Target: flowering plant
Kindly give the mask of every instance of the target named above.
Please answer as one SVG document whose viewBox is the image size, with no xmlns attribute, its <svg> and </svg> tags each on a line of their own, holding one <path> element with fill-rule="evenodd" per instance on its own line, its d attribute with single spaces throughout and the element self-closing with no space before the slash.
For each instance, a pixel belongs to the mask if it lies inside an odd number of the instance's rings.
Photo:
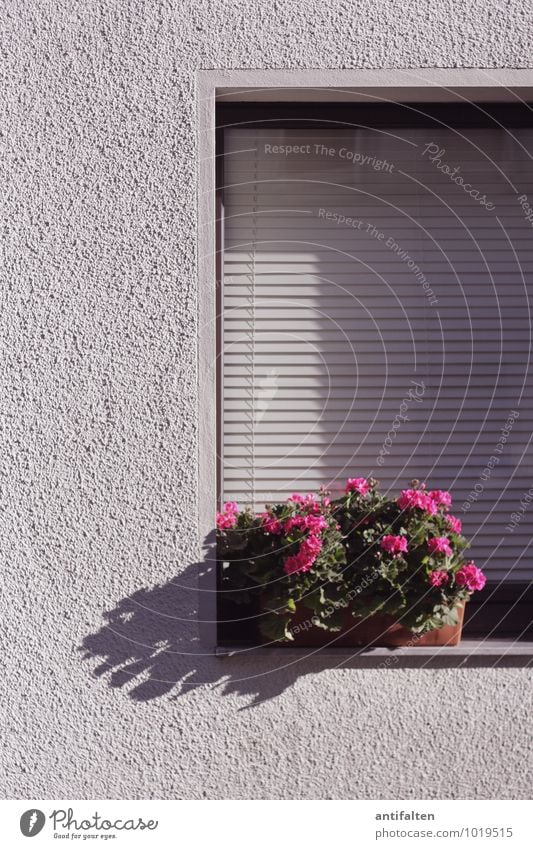
<svg viewBox="0 0 533 849">
<path fill-rule="evenodd" d="M 225 597 L 238 604 L 250 606 L 260 613 L 260 628 L 263 636 L 275 640 L 293 638 L 288 627 L 299 602 L 309 605 L 315 591 L 336 593 L 345 582 L 346 551 L 330 499 L 322 491 L 319 496 L 294 494 L 284 503 L 266 507 L 265 512 L 255 515 L 249 508 L 239 512 L 236 503 L 227 502 L 222 512 L 217 515 L 219 557 L 224 561 L 222 572 L 222 587 Z"/>
<path fill-rule="evenodd" d="M 240 512 L 235 502 L 227 502 L 217 517 L 219 556 L 223 560 L 222 589 L 233 602 L 253 606 L 259 617 L 262 636 L 275 640 L 293 639 L 290 626 L 299 604 L 311 610 L 313 625 L 329 631 L 341 631 L 348 608 L 356 619 L 377 613 L 388 613 L 416 634 L 457 623 L 457 608 L 475 591 L 484 588 L 485 576 L 472 561 L 467 561 L 463 553 L 469 544 L 462 534 L 461 521 L 449 513 L 452 501 L 450 493 L 440 490 L 428 490 L 416 480 L 394 500 L 380 494 L 376 480 L 362 478 L 349 478 L 342 495 L 333 501 L 324 489 L 317 496 L 293 494 L 285 503 L 267 506 L 265 512 L 255 515 L 249 508 Z"/>
<path fill-rule="evenodd" d="M 372 481 L 368 491 L 363 495 L 349 491 L 337 501 L 336 514 L 341 527 L 347 554 L 347 571 L 351 573 L 353 596 L 350 607 L 354 616 L 361 617 L 377 613 L 386 613 L 400 620 L 403 626 L 418 634 L 458 622 L 458 607 L 467 600 L 472 592 L 483 589 L 486 579 L 481 570 L 471 561 L 466 560 L 464 553 L 469 544 L 462 534 L 461 521 L 449 513 L 452 502 L 451 493 L 441 490 L 430 490 L 416 480 L 395 499 L 384 498 L 378 491 L 376 482 Z"/>
</svg>

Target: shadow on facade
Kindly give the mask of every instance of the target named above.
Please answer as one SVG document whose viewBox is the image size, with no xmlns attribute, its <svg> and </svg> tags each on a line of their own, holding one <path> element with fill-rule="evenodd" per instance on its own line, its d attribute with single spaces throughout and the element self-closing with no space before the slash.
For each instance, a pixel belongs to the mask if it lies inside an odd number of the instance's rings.
<svg viewBox="0 0 533 849">
<path fill-rule="evenodd" d="M 249 707 L 279 695 L 302 675 L 315 673 L 333 665 L 318 655 L 308 658 L 289 656 L 283 658 L 278 650 L 271 655 L 251 656 L 244 646 L 238 654 L 223 658 L 214 656 L 215 635 L 213 593 L 214 575 L 213 544 L 209 543 L 203 561 L 192 564 L 167 583 L 138 591 L 123 599 L 111 610 L 105 612 L 102 627 L 85 638 L 80 648 L 85 660 L 99 661 L 91 673 L 96 677 L 103 677 L 112 688 L 123 688 L 132 700 L 144 702 L 163 697 L 180 698 L 199 687 L 211 686 L 224 696 L 234 694 L 251 697 Z"/>
</svg>

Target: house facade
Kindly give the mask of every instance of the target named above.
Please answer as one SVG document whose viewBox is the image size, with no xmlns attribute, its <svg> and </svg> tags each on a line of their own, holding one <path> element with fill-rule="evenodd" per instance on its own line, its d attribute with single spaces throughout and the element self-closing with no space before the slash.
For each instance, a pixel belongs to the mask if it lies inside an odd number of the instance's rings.
<svg viewBox="0 0 533 849">
<path fill-rule="evenodd" d="M 262 2 L 106 3 L 38 3 L 3 10 L 7 59 L 2 147 L 5 172 L 4 351 L 5 392 L 2 622 L 6 682 L 2 793 L 9 798 L 527 798 L 527 768 L 530 675 L 526 663 L 500 664 L 481 652 L 478 662 L 413 661 L 401 652 L 363 663 L 350 655 L 242 651 L 224 658 L 216 654 L 216 588 L 212 535 L 218 496 L 250 493 L 263 478 L 250 473 L 250 452 L 238 454 L 250 431 L 234 415 L 225 431 L 218 417 L 217 399 L 226 384 L 232 415 L 246 406 L 238 392 L 247 375 L 221 371 L 216 281 L 221 267 L 216 228 L 216 100 L 266 109 L 271 102 L 361 103 L 361 91 L 395 102 L 458 104 L 461 88 L 469 102 L 516 104 L 518 92 L 532 89 L 530 4 L 426 2 Z M 448 297 L 411 246 L 365 231 L 367 253 L 383 242 L 395 269 L 409 272 L 410 296 L 431 322 L 436 299 Z M 388 434 L 406 396 L 414 418 L 437 351 L 424 347 L 427 369 L 418 379 L 409 362 L 395 402 L 385 412 L 383 438 L 373 441 L 367 459 L 390 473 Z M 353 153 L 337 159 L 339 169 L 356 168 L 389 186 L 398 157 L 391 142 L 368 152 L 338 137 L 329 145 Z M 304 207 L 313 210 L 314 240 L 328 228 L 340 250 L 358 229 L 354 210 L 315 194 Z M 521 512 L 529 465 L 517 490 L 516 510 L 508 503 L 498 520 L 516 526 L 506 533 L 493 575 L 501 583 L 527 532 L 527 504 Z M 225 292 L 241 298 L 249 268 L 237 245 L 266 238 L 226 227 Z M 251 413 L 260 437 L 274 408 L 312 426 L 313 404 L 267 408 L 276 374 L 258 374 L 259 407 Z M 424 169 L 436 179 L 465 158 L 440 137 L 425 139 Z M 495 447 L 516 402 L 504 394 L 494 421 Z M 220 445 L 244 476 L 220 484 Z M 502 195 L 468 195 L 488 222 Z M 522 309 L 517 301 L 516 360 L 505 361 L 511 374 L 522 366 Z M 323 140 L 271 134 L 260 145 L 323 144 Z M 239 170 L 272 166 L 265 153 L 261 162 L 232 161 L 232 185 L 244 181 Z M 481 484 L 493 451 L 477 456 L 469 492 Z M 404 428 L 393 438 L 411 451 L 419 436 Z M 492 159 L 504 171 L 512 158 L 502 142 Z M 525 435 L 529 423 L 522 407 L 510 430 Z M 527 156 L 512 175 L 517 188 L 527 181 Z M 490 525 L 480 543 L 487 559 L 495 546 Z M 257 502 L 276 491 L 276 474 L 258 491 Z M 527 196 L 511 212 L 527 225 Z M 236 312 L 238 345 L 249 319 Z M 226 141 L 245 149 L 242 126 Z M 521 581 L 530 580 L 530 566 L 521 558 Z M 291 180 L 285 155 L 277 175 Z M 309 273 L 335 278 L 331 265 Z M 307 291 L 315 309 L 322 292 Z M 432 452 L 423 442 L 414 461 Z M 327 160 L 315 153 L 315 170 Z M 309 261 L 303 251 L 289 261 Z"/>
</svg>

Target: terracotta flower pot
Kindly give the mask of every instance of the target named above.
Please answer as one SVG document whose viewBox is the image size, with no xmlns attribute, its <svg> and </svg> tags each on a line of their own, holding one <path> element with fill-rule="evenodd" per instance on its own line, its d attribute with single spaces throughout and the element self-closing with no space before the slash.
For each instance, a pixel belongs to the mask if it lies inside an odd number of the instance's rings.
<svg viewBox="0 0 533 849">
<path fill-rule="evenodd" d="M 283 645 L 298 647 L 318 647 L 327 645 L 343 647 L 379 646 L 388 647 L 455 646 L 460 643 L 464 614 L 464 605 L 460 605 L 457 610 L 459 622 L 455 625 L 447 625 L 420 635 L 415 634 L 391 616 L 384 614 L 375 614 L 362 620 L 354 619 L 349 609 L 345 610 L 341 632 L 329 632 L 312 624 L 312 612 L 300 604 L 290 625 L 294 640 L 286 641 Z"/>
</svg>

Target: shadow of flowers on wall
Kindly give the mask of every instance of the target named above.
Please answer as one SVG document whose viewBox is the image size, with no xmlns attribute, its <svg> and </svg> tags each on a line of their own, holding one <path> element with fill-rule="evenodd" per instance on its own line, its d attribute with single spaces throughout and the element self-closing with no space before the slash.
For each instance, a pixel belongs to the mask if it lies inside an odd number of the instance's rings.
<svg viewBox="0 0 533 849">
<path fill-rule="evenodd" d="M 123 688 L 134 701 L 145 702 L 165 696 L 179 698 L 199 687 L 211 686 L 224 695 L 234 694 L 252 697 L 247 707 L 277 696 L 293 684 L 299 676 L 318 672 L 333 664 L 318 654 L 306 658 L 290 655 L 285 658 L 276 650 L 271 656 L 252 656 L 244 649 L 236 655 L 222 658 L 214 656 L 214 629 L 213 622 L 213 570 L 212 548 L 208 548 L 204 561 L 192 564 L 169 582 L 147 589 L 142 589 L 123 599 L 111 610 L 104 613 L 104 622 L 98 631 L 87 636 L 80 647 L 85 660 L 99 661 L 93 670 L 93 676 L 105 678 L 111 688 Z M 207 629 L 211 639 L 204 634 Z"/>
</svg>

